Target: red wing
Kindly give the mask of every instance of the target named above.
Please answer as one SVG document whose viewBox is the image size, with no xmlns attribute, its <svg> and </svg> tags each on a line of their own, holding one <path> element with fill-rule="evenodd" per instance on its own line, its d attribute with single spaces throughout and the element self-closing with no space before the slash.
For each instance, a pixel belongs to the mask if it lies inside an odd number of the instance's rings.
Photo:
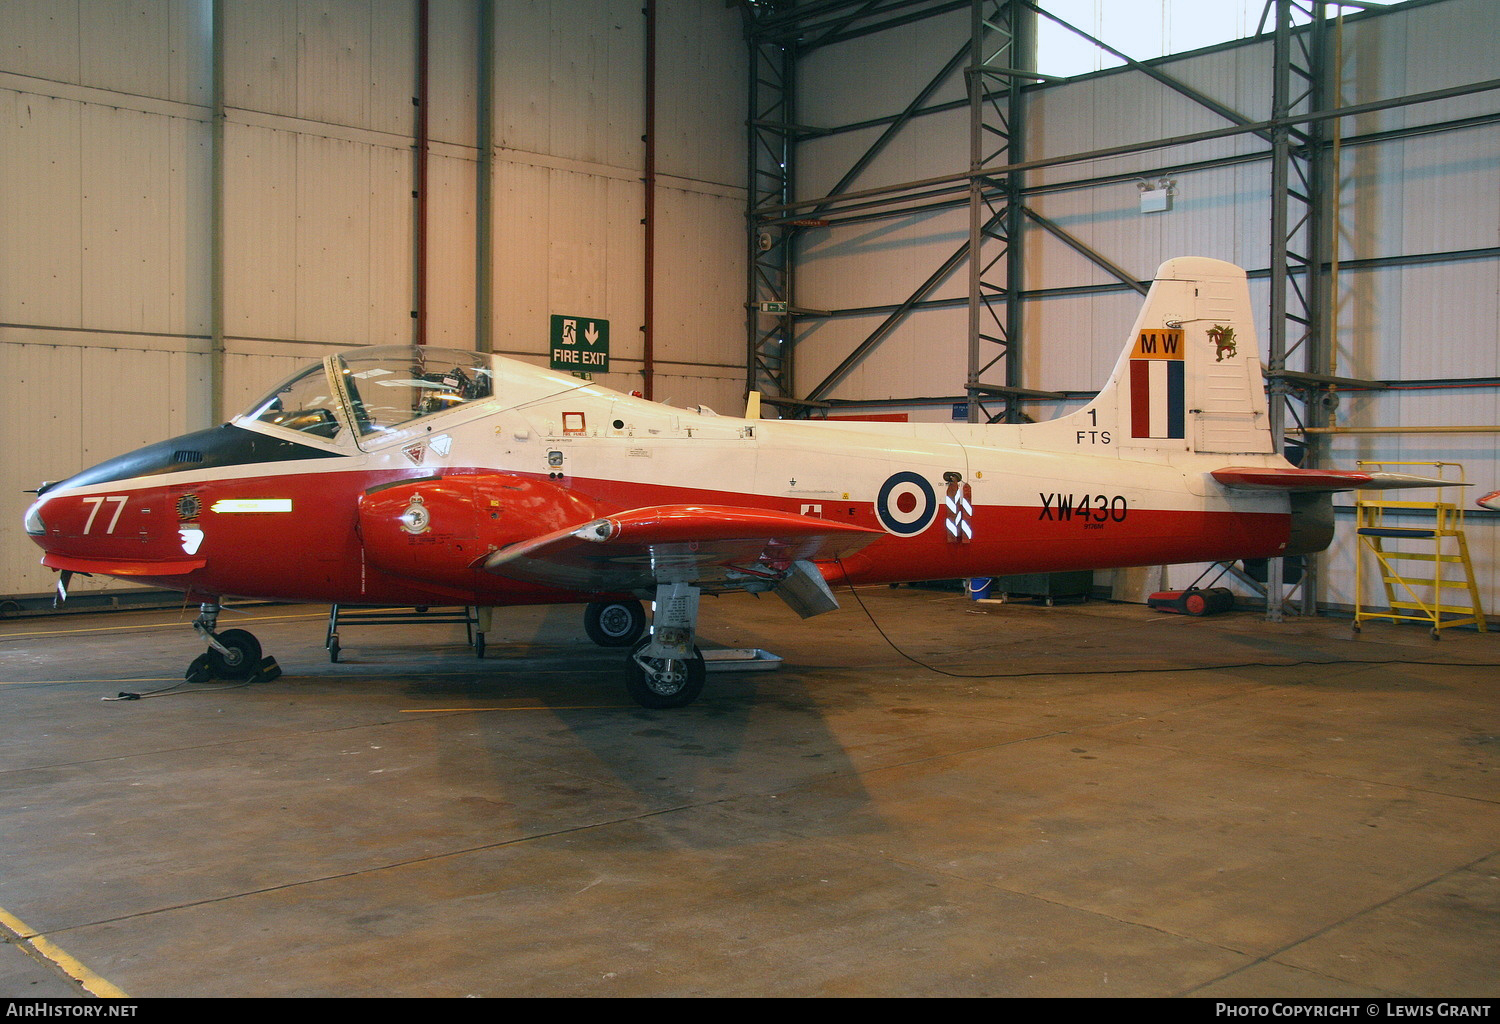
<svg viewBox="0 0 1500 1024">
<path fill-rule="evenodd" d="M 617 592 L 649 588 L 663 582 L 682 582 L 727 589 L 773 577 L 798 561 L 824 561 L 851 554 L 884 534 L 879 531 L 786 512 L 729 506 L 670 505 L 631 510 L 533 538 L 496 551 L 485 561 L 485 569 L 500 575 L 585 592 Z"/>
</svg>

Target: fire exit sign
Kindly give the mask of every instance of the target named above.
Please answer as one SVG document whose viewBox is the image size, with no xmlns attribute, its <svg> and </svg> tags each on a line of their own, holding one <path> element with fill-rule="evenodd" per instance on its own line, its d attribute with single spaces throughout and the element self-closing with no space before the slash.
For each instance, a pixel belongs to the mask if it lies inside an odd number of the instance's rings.
<svg viewBox="0 0 1500 1024">
<path fill-rule="evenodd" d="M 550 343 L 551 369 L 580 372 L 609 372 L 609 321 L 602 318 L 553 314 L 551 318 Z"/>
</svg>

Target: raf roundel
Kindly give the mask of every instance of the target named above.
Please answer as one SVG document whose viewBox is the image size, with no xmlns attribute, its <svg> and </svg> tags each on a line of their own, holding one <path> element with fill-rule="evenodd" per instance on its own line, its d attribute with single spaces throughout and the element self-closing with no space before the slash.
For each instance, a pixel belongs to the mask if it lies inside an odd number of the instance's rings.
<svg viewBox="0 0 1500 1024">
<path fill-rule="evenodd" d="M 886 532 L 903 537 L 916 536 L 930 525 L 935 515 L 938 502 L 932 485 L 920 474 L 908 470 L 889 476 L 879 490 L 875 509 L 880 522 Z"/>
</svg>

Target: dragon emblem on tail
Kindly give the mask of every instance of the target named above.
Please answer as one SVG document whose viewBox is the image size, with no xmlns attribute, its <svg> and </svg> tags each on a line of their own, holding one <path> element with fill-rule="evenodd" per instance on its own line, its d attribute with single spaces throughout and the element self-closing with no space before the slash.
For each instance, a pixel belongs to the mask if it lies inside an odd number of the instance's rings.
<svg viewBox="0 0 1500 1024">
<path fill-rule="evenodd" d="M 1237 342 L 1234 327 L 1215 324 L 1207 333 L 1210 340 L 1216 345 L 1216 362 L 1221 362 L 1225 359 L 1235 357 L 1237 349 Z"/>
</svg>

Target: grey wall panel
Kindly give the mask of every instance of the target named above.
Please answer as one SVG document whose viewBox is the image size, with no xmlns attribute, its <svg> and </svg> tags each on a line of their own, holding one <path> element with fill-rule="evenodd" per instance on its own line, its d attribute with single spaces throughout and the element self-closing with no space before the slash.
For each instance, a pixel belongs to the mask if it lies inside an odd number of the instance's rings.
<svg viewBox="0 0 1500 1024">
<path fill-rule="evenodd" d="M 1402 195 L 1407 146 L 1422 143 L 1395 139 L 1375 144 L 1343 147 L 1339 156 L 1339 256 L 1344 260 L 1401 253 L 1405 244 L 1405 204 L 1391 202 L 1390 197 Z M 1249 167 L 1244 173 L 1255 174 L 1255 168 Z"/>
<path fill-rule="evenodd" d="M 411 155 L 403 148 L 375 144 L 368 148 L 368 190 L 364 215 L 368 220 L 369 247 L 361 257 L 368 290 L 363 299 L 368 314 L 358 344 L 403 344 L 413 341 L 415 334 L 411 313 L 416 306 L 414 227 L 415 211 L 409 198 L 416 178 Z M 448 196 L 449 187 L 460 188 L 463 179 L 453 182 L 445 160 L 434 158 L 431 165 L 438 171 L 434 183 L 430 182 L 431 206 L 439 212 L 432 219 L 443 225 L 442 215 L 463 203 Z M 430 258 L 446 273 L 445 254 L 438 252 Z M 438 299 L 429 298 L 429 322 L 444 315 L 430 307 Z M 450 226 L 448 236 L 438 230 L 438 238 L 454 245 Z"/>
<path fill-rule="evenodd" d="M 207 38 L 211 16 L 209 0 L 154 0 L 134 3 L 104 2 L 97 0 L 51 0 L 47 2 L 17 2 L 0 7 L 0 68 L 9 73 L 145 97 L 199 104 L 209 102 L 210 66 L 202 40 Z"/>
<path fill-rule="evenodd" d="M 641 166 L 643 113 L 642 22 L 639 3 L 614 0 L 585 4 L 551 1 L 503 7 L 496 40 L 496 141 L 499 146 L 571 159 L 620 166 Z"/>
<path fill-rule="evenodd" d="M 7 322 L 112 330 L 191 333 L 207 329 L 202 276 L 207 256 L 206 205 L 207 129 L 201 122 L 108 105 L 9 91 L 0 92 L 3 175 L 12 185 L 0 195 L 0 255 L 4 284 L 0 291 L 0 318 Z"/>
<path fill-rule="evenodd" d="M 239 109 L 293 115 L 297 113 L 299 0 L 262 0 L 254 4 L 228 3 L 224 4 L 224 72 L 226 105 Z"/>
<path fill-rule="evenodd" d="M 1031 343 L 1025 347 L 1024 379 L 1047 382 L 1038 386 L 1047 390 L 1070 391 L 1093 391 L 1103 386 L 1120 355 L 1139 310 L 1140 301 L 1135 292 L 1115 292 L 1102 297 L 1070 296 L 1049 298 L 1029 305 L 1025 325 Z"/>
<path fill-rule="evenodd" d="M 36 94 L 6 90 L 0 92 L 0 214 L 0 322 L 79 326 L 81 302 L 82 237 L 83 233 L 80 185 L 82 171 L 81 106 L 77 103 Z"/>
<path fill-rule="evenodd" d="M 78 75 L 80 38 L 77 29 L 79 0 L 60 0 L 54 3 L 9 3 L 0 12 L 0 60 L 5 70 L 17 74 L 58 82 L 75 81 Z"/>
<path fill-rule="evenodd" d="M 1393 27 L 1388 30 L 1374 20 L 1360 23 L 1359 32 L 1368 27 L 1380 33 L 1384 41 L 1401 36 L 1402 53 L 1397 64 L 1405 73 L 1400 92 L 1419 93 L 1494 78 L 1500 61 L 1494 47 L 1495 33 L 1500 26 L 1500 9 L 1486 0 L 1451 0 L 1443 5 L 1393 13 Z M 1441 106 L 1425 105 L 1409 108 L 1407 124 L 1420 124 L 1443 119 L 1489 113 L 1494 109 L 1493 95 L 1479 94 L 1442 101 Z M 1360 38 L 1351 29 L 1357 46 Z"/>
<path fill-rule="evenodd" d="M 746 156 L 744 132 L 726 138 L 719 130 L 705 131 L 705 126 L 724 126 L 742 123 L 745 116 L 744 84 L 747 76 L 747 55 L 738 19 L 723 17 L 723 12 L 695 0 L 662 0 L 658 3 L 657 76 L 657 167 L 661 174 L 685 175 L 702 181 L 742 186 Z"/>
<path fill-rule="evenodd" d="M 429 184 L 432 199 L 429 204 L 428 251 L 427 344 L 461 349 L 475 349 L 475 303 L 477 187 L 476 162 L 472 154 L 455 152 L 430 157 Z M 377 263 L 382 255 L 378 250 L 372 253 L 372 263 Z M 393 319 L 387 329 L 397 329 Z"/>
<path fill-rule="evenodd" d="M 520 153 L 495 168 L 495 251 L 504 255 L 495 265 L 495 349 L 507 352 L 546 352 L 551 313 L 600 316 L 610 322 L 610 356 L 639 360 L 643 278 L 642 195 L 638 182 L 592 171 L 585 165 L 540 166 L 524 162 Z M 629 387 L 640 387 L 638 377 Z"/>
<path fill-rule="evenodd" d="M 211 102 L 211 63 L 201 41 L 207 38 L 211 24 L 211 4 L 205 0 L 162 0 L 134 3 L 101 3 L 94 0 L 77 0 L 76 9 L 79 58 L 76 80 L 79 84 L 116 92 L 198 104 Z"/>
<path fill-rule="evenodd" d="M 226 334 L 237 337 L 293 339 L 296 335 L 298 137 L 291 132 L 231 123 L 225 130 L 225 269 L 226 289 L 224 317 Z"/>
<path fill-rule="evenodd" d="M 312 340 L 344 345 L 406 341 L 412 337 L 410 312 L 414 308 L 411 229 L 411 157 L 405 149 L 318 135 L 231 124 L 226 142 L 226 333 L 238 337 Z"/>
<path fill-rule="evenodd" d="M 469 147 L 478 146 L 477 132 L 480 37 L 478 0 L 452 0 L 430 5 L 430 53 L 438 55 L 436 60 L 429 59 L 429 134 L 434 141 Z"/>
<path fill-rule="evenodd" d="M 967 152 L 967 112 L 949 112 L 912 121 L 901 131 L 884 142 L 862 171 L 841 190 L 851 192 L 955 173 L 954 155 Z M 849 130 L 810 139 L 799 146 L 796 173 L 796 195 L 809 199 L 829 195 L 858 160 L 881 141 L 883 126 Z M 959 171 L 968 170 L 966 158 Z"/>
<path fill-rule="evenodd" d="M 555 170 L 550 174 L 544 200 L 547 207 L 547 237 L 545 241 L 546 291 L 550 311 L 572 310 L 585 315 L 602 315 L 609 310 L 609 264 L 612 256 L 619 255 L 629 259 L 625 252 L 612 250 L 611 216 L 608 207 L 610 192 L 608 179 L 597 175 Z M 639 267 L 640 246 L 634 246 L 634 264 Z"/>
<path fill-rule="evenodd" d="M 303 0 L 298 5 L 297 90 L 296 116 L 310 120 L 390 132 L 410 132 L 413 119 L 412 98 L 416 90 L 415 42 L 417 22 L 412 5 L 402 0 Z"/>
<path fill-rule="evenodd" d="M 953 343 L 966 337 L 967 313 L 962 307 L 930 310 L 897 326 L 886 341 L 854 368 L 830 394 L 836 398 L 848 393 L 871 399 L 954 395 L 954 379 L 962 380 L 966 365 L 966 347 Z M 841 361 L 882 323 L 884 315 L 848 315 L 821 321 L 805 337 L 806 348 L 798 352 L 798 372 L 812 386 L 834 371 Z"/>
<path fill-rule="evenodd" d="M 40 553 L 17 526 L 34 497 L 21 492 L 23 488 L 34 489 L 44 481 L 60 479 L 81 467 L 81 440 L 88 426 L 79 418 L 77 404 L 56 402 L 61 384 L 80 381 L 84 354 L 79 348 L 19 343 L 18 332 L 4 331 L 0 333 L 0 372 L 5 382 L 6 401 L 0 415 L 0 426 L 12 437 L 35 439 L 34 443 L 0 445 L 0 479 L 8 484 L 0 490 L 0 516 L 4 516 L 6 544 L 0 545 L 0 571 L 4 571 L 5 594 L 44 593 L 52 587 L 55 574 L 39 565 Z"/>
<path fill-rule="evenodd" d="M 163 118 L 90 104 L 83 107 L 81 130 L 83 145 L 79 182 L 83 257 L 81 269 L 81 325 L 87 328 L 166 332 L 172 321 L 171 209 L 173 205 L 170 122 Z"/>
<path fill-rule="evenodd" d="M 744 277 L 741 265 L 724 257 L 745 231 L 741 198 L 695 188 L 662 186 L 657 191 L 657 229 L 655 353 L 663 372 L 673 372 L 674 361 L 723 367 L 713 372 L 736 379 L 743 391 Z M 680 385 L 676 390 L 687 397 Z"/>
<path fill-rule="evenodd" d="M 1397 346 L 1401 357 L 1398 371 L 1387 376 L 1397 379 L 1500 377 L 1500 304 L 1500 266 L 1492 261 L 1468 261 L 1408 268 L 1402 276 L 1402 306 L 1401 329 Z"/>
<path fill-rule="evenodd" d="M 493 246 L 497 257 L 493 280 L 494 308 L 493 343 L 496 350 L 542 352 L 546 341 L 536 342 L 537 325 L 546 323 L 551 305 L 548 284 L 548 240 L 550 236 L 549 204 L 544 201 L 552 171 L 547 167 L 507 160 L 496 164 L 493 184 L 494 208 Z"/>
<path fill-rule="evenodd" d="M 296 203 L 296 338 L 340 344 L 354 344 L 367 335 L 370 322 L 369 260 L 371 252 L 370 213 L 384 203 L 371 190 L 372 148 L 341 140 L 302 134 L 298 139 L 298 163 Z"/>
<path fill-rule="evenodd" d="M 226 3 L 226 102 L 232 107 L 335 125 L 409 134 L 414 120 L 412 98 L 416 92 L 416 7 L 407 0 L 257 0 L 253 3 Z"/>
<path fill-rule="evenodd" d="M 1500 125 L 1492 125 L 1446 134 L 1441 140 L 1409 140 L 1402 148 L 1402 172 L 1397 186 L 1403 218 L 1403 247 L 1399 252 L 1422 253 L 1494 246 L 1500 239 L 1500 189 L 1496 189 L 1497 155 L 1500 150 Z"/>
</svg>

